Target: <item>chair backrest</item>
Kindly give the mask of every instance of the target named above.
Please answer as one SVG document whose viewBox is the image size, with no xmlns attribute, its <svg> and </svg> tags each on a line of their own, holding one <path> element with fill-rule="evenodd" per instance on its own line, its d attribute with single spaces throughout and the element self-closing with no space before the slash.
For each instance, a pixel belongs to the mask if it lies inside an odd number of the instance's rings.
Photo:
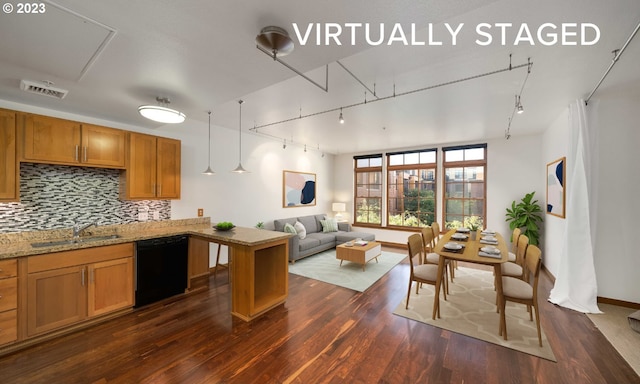
<svg viewBox="0 0 640 384">
<path fill-rule="evenodd" d="M 525 267 L 525 265 L 526 251 L 529 244 L 529 239 L 527 235 L 521 234 L 518 239 L 516 251 L 516 260 L 515 262 L 519 265 Z"/>
<path fill-rule="evenodd" d="M 533 245 L 528 245 L 527 248 L 525 260 L 527 273 L 532 273 L 534 277 L 533 287 L 534 297 L 537 293 L 538 280 L 541 267 L 541 250 L 537 246 Z"/>
<path fill-rule="evenodd" d="M 515 254 L 517 250 L 518 241 L 521 234 L 521 232 L 520 228 L 515 228 L 512 233 L 511 239 L 512 245 L 512 252 Z"/>
<path fill-rule="evenodd" d="M 409 236 L 407 244 L 408 248 L 410 265 L 411 272 L 411 276 L 413 276 L 414 263 L 414 259 L 417 255 L 420 261 L 422 259 L 423 245 L 423 239 L 421 234 L 416 233 Z"/>
<path fill-rule="evenodd" d="M 433 241 L 434 245 L 437 243 L 440 237 L 440 227 L 438 223 L 438 222 L 433 221 L 435 222 L 432 222 L 431 227 L 433 234 Z"/>
<path fill-rule="evenodd" d="M 434 248 L 435 244 L 433 240 L 433 232 L 431 227 L 422 227 L 421 230 L 422 243 L 424 252 L 433 251 L 433 246 Z"/>
</svg>

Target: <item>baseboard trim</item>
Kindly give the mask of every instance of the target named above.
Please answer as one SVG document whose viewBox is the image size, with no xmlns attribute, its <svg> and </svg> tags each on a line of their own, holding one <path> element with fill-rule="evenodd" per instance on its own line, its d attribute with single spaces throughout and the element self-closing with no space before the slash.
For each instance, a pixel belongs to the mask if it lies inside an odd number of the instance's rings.
<svg viewBox="0 0 640 384">
<path fill-rule="evenodd" d="M 597 296 L 597 301 L 598 303 L 614 305 L 633 309 L 640 309 L 640 303 L 629 302 L 627 301 L 609 298 Z"/>
</svg>

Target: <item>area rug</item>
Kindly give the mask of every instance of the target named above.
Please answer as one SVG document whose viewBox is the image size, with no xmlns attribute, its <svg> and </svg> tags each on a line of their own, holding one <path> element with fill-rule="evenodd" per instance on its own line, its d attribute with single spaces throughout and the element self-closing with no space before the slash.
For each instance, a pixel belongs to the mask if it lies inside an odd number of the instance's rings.
<svg viewBox="0 0 640 384">
<path fill-rule="evenodd" d="M 543 347 L 539 347 L 535 319 L 531 322 L 525 305 L 507 302 L 506 317 L 508 341 L 504 341 L 502 337 L 498 334 L 500 317 L 496 310 L 493 273 L 489 271 L 460 267 L 455 272 L 455 282 L 450 284 L 451 295 L 447 295 L 447 301 L 443 300 L 441 292 L 440 304 L 441 318 L 432 321 L 432 315 L 434 296 L 434 287 L 425 283 L 416 296 L 415 289 L 415 282 L 412 287 L 408 310 L 405 309 L 406 296 L 395 310 L 394 314 L 488 342 L 496 344 L 553 361 L 557 361 L 543 330 L 542 335 Z"/>
<path fill-rule="evenodd" d="M 588 317 L 614 347 L 637 373 L 640 376 L 640 333 L 633 331 L 628 322 L 628 316 L 637 310 L 603 303 L 598 303 L 599 308 L 604 313 L 598 314 L 587 314 Z"/>
<path fill-rule="evenodd" d="M 361 292 L 365 291 L 378 280 L 402 260 L 406 257 L 406 255 L 389 252 L 382 252 L 376 264 L 375 259 L 367 263 L 364 272 L 361 264 L 344 261 L 340 267 L 340 260 L 336 258 L 336 254 L 335 250 L 330 250 L 298 260 L 294 264 L 289 264 L 289 272 L 295 274 Z"/>
</svg>

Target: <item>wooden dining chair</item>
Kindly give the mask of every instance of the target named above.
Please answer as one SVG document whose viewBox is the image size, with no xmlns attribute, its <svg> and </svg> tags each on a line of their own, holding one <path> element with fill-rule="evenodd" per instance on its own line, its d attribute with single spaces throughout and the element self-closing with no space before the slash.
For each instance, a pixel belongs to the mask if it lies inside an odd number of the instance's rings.
<svg viewBox="0 0 640 384">
<path fill-rule="evenodd" d="M 518 238 L 516 250 L 516 257 L 514 262 L 509 261 L 501 264 L 502 272 L 502 276 L 517 277 L 515 278 L 525 279 L 526 275 L 525 267 L 526 251 L 529 244 L 529 239 L 526 235 L 522 234 Z"/>
<path fill-rule="evenodd" d="M 421 229 L 421 231 L 423 242 L 423 253 L 424 257 L 423 264 L 432 264 L 439 265 L 440 255 L 432 251 L 435 249 L 435 234 L 432 227 L 426 227 Z M 449 272 L 451 269 L 451 262 L 447 259 L 445 262 L 444 278 L 445 284 L 445 288 L 448 295 L 449 293 Z"/>
<path fill-rule="evenodd" d="M 515 228 L 512 233 L 511 238 L 512 248 L 509 252 L 508 257 L 508 261 L 511 262 L 515 262 L 516 260 L 516 252 L 517 248 L 518 240 L 521 234 L 521 232 L 520 228 Z"/>
<path fill-rule="evenodd" d="M 416 284 L 416 294 L 418 294 L 420 283 L 430 284 L 436 286 L 438 274 L 438 266 L 433 264 L 420 264 L 420 261 L 423 260 L 423 255 L 424 249 L 421 234 L 416 233 L 409 236 L 407 245 L 408 245 L 410 272 L 410 277 L 408 290 L 405 309 L 408 309 L 411 290 L 414 281 Z M 446 291 L 443 286 L 444 300 L 447 296 Z M 438 305 L 438 319 L 440 316 L 440 311 Z M 444 287 L 444 278 L 442 283 Z"/>
<path fill-rule="evenodd" d="M 527 245 L 525 261 L 527 274 L 533 274 L 533 284 L 529 283 L 530 278 L 522 279 L 506 276 L 502 278 L 502 293 L 500 303 L 501 307 L 500 316 L 500 334 L 503 335 L 504 340 L 507 340 L 506 316 L 505 315 L 506 301 L 511 301 L 527 305 L 527 308 L 532 322 L 533 318 L 533 311 L 535 311 L 535 318 L 540 348 L 542 346 L 541 329 L 540 325 L 538 301 L 537 294 L 539 277 L 541 266 L 541 250 L 535 245 Z"/>
</svg>

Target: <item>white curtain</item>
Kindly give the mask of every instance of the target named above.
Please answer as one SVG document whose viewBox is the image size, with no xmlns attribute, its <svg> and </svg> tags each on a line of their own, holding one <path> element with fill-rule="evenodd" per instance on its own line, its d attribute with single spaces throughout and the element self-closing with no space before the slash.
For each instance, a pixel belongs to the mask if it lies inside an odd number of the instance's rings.
<svg viewBox="0 0 640 384">
<path fill-rule="evenodd" d="M 566 234 L 560 262 L 555 284 L 550 294 L 549 301 L 567 308 L 586 313 L 600 313 L 597 303 L 597 283 L 593 256 L 596 220 L 593 216 L 597 211 L 595 205 L 596 182 L 594 178 L 597 166 L 595 133 L 588 123 L 586 113 L 584 100 L 577 100 L 569 106 L 569 123 L 571 135 L 570 144 L 570 152 L 567 157 L 566 198 Z"/>
</svg>

